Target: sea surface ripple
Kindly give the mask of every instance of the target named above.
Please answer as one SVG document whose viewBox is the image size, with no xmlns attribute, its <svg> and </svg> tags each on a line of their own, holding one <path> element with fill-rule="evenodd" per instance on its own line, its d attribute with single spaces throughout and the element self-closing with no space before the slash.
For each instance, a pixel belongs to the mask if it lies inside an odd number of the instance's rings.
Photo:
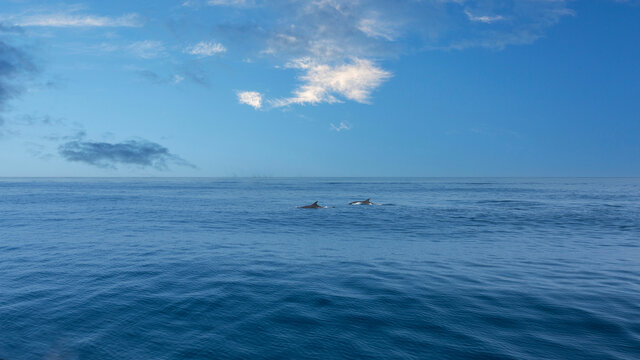
<svg viewBox="0 0 640 360">
<path fill-rule="evenodd" d="M 404 179 L 371 178 L 273 179 L 18 179 L 0 178 L 0 359 L 429 359 L 640 359 L 640 179 L 527 178 L 521 179 L 472 178 Z M 378 206 L 349 206 L 347 202 L 371 197 Z M 295 208 L 318 200 L 329 208 L 312 210 Z"/>
</svg>

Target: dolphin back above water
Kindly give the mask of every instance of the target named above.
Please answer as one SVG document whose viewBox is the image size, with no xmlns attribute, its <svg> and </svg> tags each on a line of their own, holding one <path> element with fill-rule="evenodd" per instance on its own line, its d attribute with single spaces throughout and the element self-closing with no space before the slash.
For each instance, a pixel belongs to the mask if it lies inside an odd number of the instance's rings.
<svg viewBox="0 0 640 360">
<path fill-rule="evenodd" d="M 309 208 L 314 209 L 319 208 L 323 208 L 322 206 L 318 205 L 318 201 L 317 201 L 312 204 L 304 206 L 299 206 L 299 208 Z"/>
<path fill-rule="evenodd" d="M 353 201 L 348 204 L 352 205 L 374 205 L 370 200 L 370 198 L 365 199 L 367 200 L 361 201 Z"/>
</svg>

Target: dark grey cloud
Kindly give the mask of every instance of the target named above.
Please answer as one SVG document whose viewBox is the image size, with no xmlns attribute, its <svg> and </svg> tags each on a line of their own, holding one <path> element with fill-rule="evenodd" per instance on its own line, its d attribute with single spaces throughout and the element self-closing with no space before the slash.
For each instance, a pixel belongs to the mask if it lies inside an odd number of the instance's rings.
<svg viewBox="0 0 640 360">
<path fill-rule="evenodd" d="M 132 140 L 119 143 L 96 142 L 84 141 L 70 141 L 59 146 L 59 154 L 68 161 L 81 162 L 95 166 L 105 168 L 116 168 L 116 165 L 133 165 L 143 167 L 151 167 L 160 170 L 167 170 L 169 163 L 181 166 L 194 167 L 194 166 L 178 156 L 173 154 L 165 147 L 159 144 L 145 140 Z"/>
<path fill-rule="evenodd" d="M 0 111 L 3 110 L 7 102 L 22 93 L 23 89 L 23 82 L 19 81 L 21 76 L 27 75 L 36 71 L 36 67 L 28 54 L 21 49 L 8 43 L 4 38 L 7 33 L 15 33 L 20 32 L 19 28 L 13 26 L 9 27 L 0 24 Z"/>
</svg>

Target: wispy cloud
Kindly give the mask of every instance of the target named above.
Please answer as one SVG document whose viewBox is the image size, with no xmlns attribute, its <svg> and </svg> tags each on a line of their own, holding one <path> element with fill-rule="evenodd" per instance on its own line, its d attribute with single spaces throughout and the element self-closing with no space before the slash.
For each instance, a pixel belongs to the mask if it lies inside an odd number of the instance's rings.
<svg viewBox="0 0 640 360">
<path fill-rule="evenodd" d="M 397 35 L 397 31 L 394 27 L 392 23 L 388 23 L 383 21 L 378 18 L 363 18 L 358 22 L 357 28 L 369 37 L 374 38 L 381 38 L 389 41 L 393 41 Z"/>
<path fill-rule="evenodd" d="M 563 17 L 572 14 L 568 0 L 515 0 L 493 1 L 443 0 L 400 0 L 391 2 L 380 0 L 318 0 L 314 1 L 273 0 L 253 4 L 241 1 L 243 11 L 251 11 L 259 21 L 226 23 L 218 26 L 219 33 L 235 36 L 235 42 L 239 39 L 262 40 L 255 51 L 264 54 L 264 48 L 269 50 L 268 54 L 288 59 L 307 56 L 323 62 L 343 61 L 353 57 L 375 59 L 395 57 L 415 49 L 446 49 L 468 47 L 484 47 L 499 48 L 513 44 L 523 44 L 540 37 Z M 234 1 L 221 1 L 215 4 L 234 5 Z M 222 7 L 220 11 L 238 11 L 238 9 L 229 10 Z M 489 26 L 479 27 L 475 23 L 483 23 Z"/>
<path fill-rule="evenodd" d="M 251 106 L 255 109 L 259 109 L 262 107 L 263 97 L 261 93 L 254 91 L 240 91 L 236 93 L 240 104 L 245 104 Z"/>
<path fill-rule="evenodd" d="M 60 145 L 58 150 L 60 155 L 66 160 L 76 162 L 80 162 L 99 167 L 106 168 L 116 168 L 116 165 L 133 165 L 143 167 L 151 167 L 160 170 L 167 170 L 169 163 L 181 166 L 195 167 L 178 156 L 173 154 L 165 147 L 156 143 L 144 140 L 132 140 L 127 142 L 115 143 L 80 141 L 71 141 Z"/>
<path fill-rule="evenodd" d="M 470 12 L 471 11 L 465 10 L 464 12 L 470 21 L 476 22 L 480 22 L 490 24 L 497 21 L 504 20 L 504 17 L 500 15 L 492 15 L 494 16 L 486 15 L 475 15 Z"/>
<path fill-rule="evenodd" d="M 85 130 L 76 130 L 76 131 L 66 135 L 51 134 L 43 137 L 45 140 L 56 141 L 70 141 L 72 140 L 79 141 L 85 138 L 87 134 Z"/>
<path fill-rule="evenodd" d="M 108 53 L 133 56 L 144 59 L 162 58 L 170 56 L 171 53 L 163 41 L 155 40 L 140 40 L 142 41 L 126 42 L 103 42 L 82 46 L 78 46 L 73 48 L 74 51 L 82 53 Z"/>
<path fill-rule="evenodd" d="M 42 115 L 26 114 L 17 117 L 14 119 L 14 123 L 25 126 L 33 126 L 40 125 L 51 126 L 64 125 L 63 119 L 59 118 L 55 118 L 49 115 Z"/>
<path fill-rule="evenodd" d="M 168 81 L 155 72 L 147 69 L 134 69 L 133 72 L 141 79 L 147 82 L 149 82 L 155 84 L 164 84 Z"/>
<path fill-rule="evenodd" d="M 140 68 L 135 66 L 126 66 L 125 69 L 130 71 L 138 77 L 139 79 L 152 84 L 159 85 L 177 85 L 183 83 L 185 80 L 192 81 L 197 84 L 202 85 L 207 85 L 202 83 L 203 80 L 198 78 L 193 74 L 186 72 L 181 72 L 170 74 L 162 74 L 152 70 L 144 68 Z"/>
<path fill-rule="evenodd" d="M 344 122 L 340 122 L 338 126 L 334 125 L 336 124 L 330 123 L 330 129 L 337 132 L 346 131 L 351 129 L 352 127 L 351 125 L 347 124 Z"/>
<path fill-rule="evenodd" d="M 163 76 L 153 71 L 146 69 L 140 69 L 134 68 L 132 71 L 141 79 L 145 81 L 153 84 L 162 85 L 170 84 L 171 85 L 176 85 L 184 81 L 185 77 L 179 74 L 175 74 L 170 77 Z"/>
<path fill-rule="evenodd" d="M 184 81 L 185 77 L 183 76 L 178 74 L 174 74 L 174 75 L 171 82 L 174 85 L 176 85 Z"/>
<path fill-rule="evenodd" d="M 477 47 L 500 49 L 510 45 L 531 43 L 544 35 L 547 29 L 572 13 L 568 6 L 570 0 L 506 0 L 502 1 L 440 0 L 400 0 L 396 1 L 374 0 L 317 0 L 309 1 L 287 0 L 253 1 L 211 0 L 207 4 L 217 6 L 220 12 L 251 11 L 250 21 L 237 20 L 243 17 L 232 16 L 230 21 L 216 26 L 216 33 L 222 40 L 250 46 L 244 57 L 280 62 L 280 67 L 297 59 L 310 58 L 309 67 L 302 68 L 301 85 L 293 91 L 293 96 L 278 99 L 271 102 L 275 107 L 295 104 L 313 104 L 346 101 L 370 102 L 371 93 L 392 74 L 385 69 L 385 60 L 416 51 L 463 49 Z"/>
<path fill-rule="evenodd" d="M 21 17 L 16 20 L 16 25 L 28 27 L 138 27 L 142 26 L 142 22 L 138 14 L 133 13 L 115 17 L 82 14 L 68 13 L 52 13 L 50 14 L 41 14 L 29 15 Z"/>
<path fill-rule="evenodd" d="M 640 5 L 640 0 L 610 0 L 617 3 L 633 5 Z"/>
<path fill-rule="evenodd" d="M 192 46 L 188 47 L 183 51 L 186 53 L 202 57 L 207 57 L 212 56 L 226 52 L 227 50 L 222 44 L 215 42 L 211 41 L 207 42 L 203 41 Z"/>
<path fill-rule="evenodd" d="M 208 0 L 207 3 L 208 5 L 217 6 L 234 6 L 239 7 L 248 6 L 253 4 L 253 1 L 249 0 Z"/>
<path fill-rule="evenodd" d="M 0 23 L 0 33 L 23 33 L 24 31 L 22 27 L 13 25 L 8 26 L 5 24 Z"/>
<path fill-rule="evenodd" d="M 256 0 L 186 0 L 182 2 L 182 7 L 188 7 L 197 8 L 203 6 L 209 6 L 232 7 L 250 7 L 256 5 Z"/>
<path fill-rule="evenodd" d="M 163 57 L 167 55 L 165 47 L 163 42 L 159 41 L 147 40 L 132 43 L 127 47 L 130 52 L 134 55 L 141 58 L 146 59 L 150 59 L 154 58 Z"/>
<path fill-rule="evenodd" d="M 382 69 L 369 60 L 356 58 L 350 63 L 334 66 L 316 63 L 311 58 L 302 58 L 291 62 L 286 66 L 306 71 L 300 78 L 304 83 L 293 92 L 293 96 L 273 101 L 274 106 L 279 107 L 294 104 L 316 104 L 324 102 L 329 103 L 339 102 L 346 99 L 362 103 L 368 103 L 372 91 L 378 87 L 386 80 L 391 77 L 391 73 Z"/>
</svg>

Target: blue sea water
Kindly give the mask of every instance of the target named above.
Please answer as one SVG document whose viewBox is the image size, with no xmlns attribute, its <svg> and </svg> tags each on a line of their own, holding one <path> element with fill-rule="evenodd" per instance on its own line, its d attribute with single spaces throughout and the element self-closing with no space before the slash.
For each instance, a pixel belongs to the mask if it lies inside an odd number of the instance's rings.
<svg viewBox="0 0 640 360">
<path fill-rule="evenodd" d="M 0 359 L 553 359 L 640 359 L 640 179 L 379 179 L 375 178 L 299 179 L 4 179 L 0 179 Z M 347 202 L 370 197 L 378 206 L 349 206 Z M 295 208 L 318 200 L 329 208 L 311 210 Z"/>
</svg>

